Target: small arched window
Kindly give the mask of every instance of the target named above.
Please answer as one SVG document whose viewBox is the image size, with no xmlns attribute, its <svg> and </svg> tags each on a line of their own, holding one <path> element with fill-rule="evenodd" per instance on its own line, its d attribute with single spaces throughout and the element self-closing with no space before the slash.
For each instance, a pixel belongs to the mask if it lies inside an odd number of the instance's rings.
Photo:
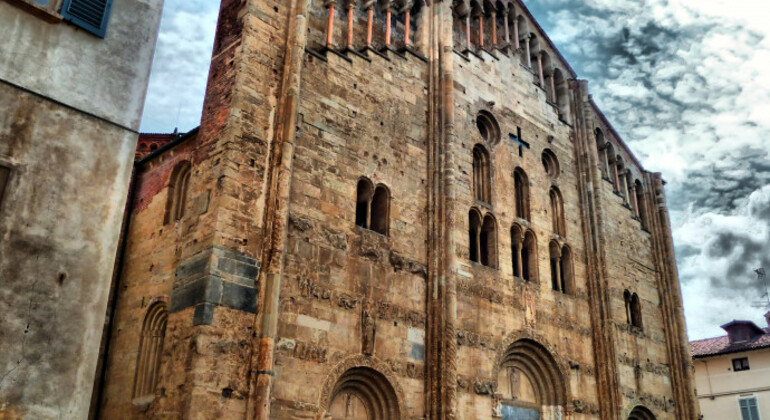
<svg viewBox="0 0 770 420">
<path fill-rule="evenodd" d="M 469 213 L 469 256 L 471 261 L 476 262 L 489 267 L 496 267 L 497 261 L 497 249 L 496 222 L 492 216 L 488 214 L 482 218 L 478 210 L 472 208 Z"/>
<path fill-rule="evenodd" d="M 477 210 L 471 209 L 469 212 L 469 259 L 473 262 L 480 262 L 479 237 L 482 221 L 481 216 Z"/>
<path fill-rule="evenodd" d="M 473 149 L 473 191 L 474 199 L 487 204 L 491 203 L 489 156 L 485 148 L 478 144 Z"/>
<path fill-rule="evenodd" d="M 527 281 L 534 281 L 538 278 L 537 273 L 538 266 L 537 261 L 537 240 L 534 234 L 530 229 L 525 232 L 521 256 L 523 277 Z"/>
<path fill-rule="evenodd" d="M 636 293 L 632 293 L 630 302 L 631 314 L 631 325 L 639 328 L 643 328 L 642 320 L 641 307 L 640 299 Z"/>
<path fill-rule="evenodd" d="M 156 302 L 150 306 L 145 317 L 139 343 L 139 350 L 135 374 L 135 381 L 133 393 L 133 398 L 143 397 L 154 394 L 159 375 L 161 356 L 167 321 L 167 312 L 166 305 L 161 302 Z"/>
<path fill-rule="evenodd" d="M 365 178 L 361 178 L 358 183 L 357 188 L 356 211 L 355 221 L 356 225 L 376 232 L 384 235 L 388 235 L 389 221 L 389 211 L 390 195 L 388 190 L 384 185 L 379 185 L 374 189 L 372 182 Z"/>
<path fill-rule="evenodd" d="M 644 190 L 642 183 L 637 179 L 634 184 L 635 198 L 635 209 L 637 217 L 640 219 L 641 224 L 644 229 L 648 229 L 647 213 L 645 201 Z"/>
<path fill-rule="evenodd" d="M 188 161 L 182 161 L 176 165 L 171 174 L 168 189 L 168 196 L 164 224 L 180 220 L 185 214 L 189 183 L 191 172 L 191 163 Z"/>
<path fill-rule="evenodd" d="M 518 225 L 514 224 L 511 229 L 512 253 L 513 272 L 514 276 L 524 279 L 526 281 L 531 281 L 537 279 L 537 240 L 533 232 L 529 230 L 522 232 L 522 228 Z"/>
<path fill-rule="evenodd" d="M 530 220 L 529 203 L 529 184 L 527 175 L 521 168 L 517 168 L 514 172 L 514 183 L 515 205 L 516 205 L 515 212 L 517 217 L 528 221 Z"/>
<path fill-rule="evenodd" d="M 566 237 L 566 228 L 562 196 L 558 188 L 554 186 L 550 190 L 549 194 L 551 207 L 552 219 L 552 228 L 554 233 L 563 237 Z"/>
<path fill-rule="evenodd" d="M 640 299 L 636 293 L 632 293 L 625 289 L 624 293 L 624 297 L 626 316 L 626 320 L 627 324 L 637 327 L 642 328 L 642 320 Z"/>
<path fill-rule="evenodd" d="M 623 296 L 624 294 L 624 303 L 625 309 L 626 323 L 630 325 L 632 317 L 631 312 L 631 293 L 627 290 L 625 290 Z"/>
<path fill-rule="evenodd" d="M 560 169 L 558 161 L 554 153 L 550 149 L 545 149 L 541 156 L 541 161 L 543 165 L 545 171 L 548 176 L 552 179 L 557 179 L 560 173 Z"/>
<path fill-rule="evenodd" d="M 566 246 L 560 248 L 558 242 L 552 241 L 549 246 L 551 273 L 552 289 L 565 294 L 574 294 L 575 287 L 574 284 L 574 278 L 572 270 L 572 261 L 571 250 Z"/>
<path fill-rule="evenodd" d="M 518 225 L 514 224 L 511 228 L 512 266 L 514 277 L 518 277 L 523 278 L 522 274 L 523 270 L 523 262 L 522 257 L 523 249 L 523 233 L 521 227 Z"/>
</svg>

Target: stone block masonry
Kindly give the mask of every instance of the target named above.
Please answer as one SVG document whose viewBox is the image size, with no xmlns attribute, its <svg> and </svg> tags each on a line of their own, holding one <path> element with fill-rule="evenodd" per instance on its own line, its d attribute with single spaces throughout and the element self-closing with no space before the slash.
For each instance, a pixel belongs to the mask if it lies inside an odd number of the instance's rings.
<svg viewBox="0 0 770 420">
<path fill-rule="evenodd" d="M 459 419 L 531 417 L 545 419 L 694 419 L 697 412 L 687 361 L 680 300 L 660 175 L 646 173 L 587 94 L 587 89 L 520 2 L 438 1 L 348 2 L 315 0 L 271 1 L 223 1 L 199 135 L 155 155 L 138 174 L 138 200 L 133 205 L 101 417 L 299 419 Z M 131 396 L 133 372 L 148 365 L 137 352 L 148 304 L 168 301 L 168 319 L 153 395 Z M 180 195 L 170 173 L 182 160 L 192 164 L 186 214 L 177 221 L 164 226 L 164 210 Z"/>
</svg>

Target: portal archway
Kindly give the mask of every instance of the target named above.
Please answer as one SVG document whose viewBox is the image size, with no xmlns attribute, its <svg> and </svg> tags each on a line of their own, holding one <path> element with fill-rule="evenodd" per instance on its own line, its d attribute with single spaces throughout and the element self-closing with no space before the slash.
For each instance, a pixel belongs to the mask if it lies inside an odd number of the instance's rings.
<svg viewBox="0 0 770 420">
<path fill-rule="evenodd" d="M 650 410 L 642 406 L 636 406 L 629 415 L 628 420 L 656 420 L 656 418 Z"/>
<path fill-rule="evenodd" d="M 567 395 L 565 382 L 558 363 L 547 349 L 532 339 L 519 339 L 510 345 L 504 354 L 500 362 L 497 380 L 498 385 L 497 389 L 502 398 L 500 412 L 504 420 L 511 420 L 521 418 L 538 418 L 544 420 L 562 419 Z"/>
<path fill-rule="evenodd" d="M 396 391 L 386 377 L 381 373 L 369 367 L 357 366 L 349 369 L 340 376 L 332 389 L 328 402 L 327 417 L 336 420 L 393 420 L 401 419 L 401 415 Z"/>
</svg>

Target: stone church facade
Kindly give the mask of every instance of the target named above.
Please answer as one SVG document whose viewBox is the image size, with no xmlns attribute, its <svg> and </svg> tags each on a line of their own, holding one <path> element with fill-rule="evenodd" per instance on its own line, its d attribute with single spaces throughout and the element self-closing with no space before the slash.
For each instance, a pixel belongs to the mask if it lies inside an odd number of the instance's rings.
<svg viewBox="0 0 770 420">
<path fill-rule="evenodd" d="M 696 419 L 698 410 L 661 174 L 646 172 L 590 98 L 587 89 L 520 1 L 444 1 L 222 0 L 201 127 L 138 156 L 118 268 L 98 415 L 103 418 L 416 419 Z"/>
</svg>

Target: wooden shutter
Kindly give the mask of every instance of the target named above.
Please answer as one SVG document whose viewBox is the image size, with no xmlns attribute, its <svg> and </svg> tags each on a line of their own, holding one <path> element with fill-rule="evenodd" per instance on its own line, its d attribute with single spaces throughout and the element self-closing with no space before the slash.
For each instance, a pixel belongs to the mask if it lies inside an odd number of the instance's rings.
<svg viewBox="0 0 770 420">
<path fill-rule="evenodd" d="M 61 14 L 65 20 L 74 24 L 100 37 L 104 38 L 109 17 L 109 14 L 113 0 L 63 0 Z"/>
</svg>

